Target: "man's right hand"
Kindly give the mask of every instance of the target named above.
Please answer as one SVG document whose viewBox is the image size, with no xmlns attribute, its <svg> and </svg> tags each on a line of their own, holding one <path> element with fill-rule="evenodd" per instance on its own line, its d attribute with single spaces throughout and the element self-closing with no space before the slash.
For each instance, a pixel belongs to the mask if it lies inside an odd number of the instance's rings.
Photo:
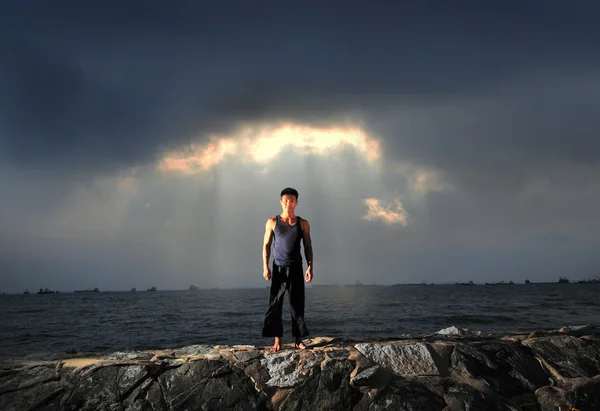
<svg viewBox="0 0 600 411">
<path fill-rule="evenodd" d="M 265 280 L 269 281 L 271 278 L 272 277 L 270 268 L 268 267 L 267 267 L 264 269 L 263 276 L 265 279 Z"/>
</svg>

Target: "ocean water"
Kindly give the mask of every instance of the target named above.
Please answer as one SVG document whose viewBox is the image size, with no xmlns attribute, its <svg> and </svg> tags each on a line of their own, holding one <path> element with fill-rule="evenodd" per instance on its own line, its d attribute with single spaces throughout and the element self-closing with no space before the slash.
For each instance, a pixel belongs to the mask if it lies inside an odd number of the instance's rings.
<svg viewBox="0 0 600 411">
<path fill-rule="evenodd" d="M 267 287 L 258 289 L 225 289 L 186 291 L 71 293 L 48 295 L 0 295 L 0 315 L 1 321 L 0 356 L 22 356 L 45 353 L 86 352 L 109 352 L 125 350 L 174 348 L 194 344 L 238 344 L 267 345 L 272 343 L 271 339 L 261 337 L 262 321 L 268 302 Z M 320 336 L 341 337 L 391 337 L 404 335 L 433 333 L 450 326 L 454 326 L 487 332 L 512 332 L 556 329 L 563 326 L 584 325 L 600 325 L 600 284 L 531 284 L 527 285 L 468 286 L 452 285 L 418 286 L 332 287 L 306 288 L 306 320 L 312 337 Z M 284 343 L 292 340 L 287 299 L 284 308 Z"/>
</svg>

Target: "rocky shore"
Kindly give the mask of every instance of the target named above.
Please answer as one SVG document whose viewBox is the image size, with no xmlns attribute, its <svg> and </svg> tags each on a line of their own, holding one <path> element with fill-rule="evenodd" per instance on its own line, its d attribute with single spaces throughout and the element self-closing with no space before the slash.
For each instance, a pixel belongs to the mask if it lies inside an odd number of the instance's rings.
<svg viewBox="0 0 600 411">
<path fill-rule="evenodd" d="M 586 325 L 547 332 L 533 332 L 525 334 L 489 335 L 450 327 L 432 335 L 384 340 L 319 338 L 304 341 L 310 346 L 307 350 L 297 350 L 288 344 L 278 353 L 270 353 L 268 347 L 195 345 L 172 350 L 129 352 L 116 352 L 109 355 L 73 354 L 55 358 L 3 359 L 0 365 L 0 410 L 346 410 L 364 411 L 389 410 L 424 411 L 444 410 L 600 411 L 600 330 Z"/>
</svg>

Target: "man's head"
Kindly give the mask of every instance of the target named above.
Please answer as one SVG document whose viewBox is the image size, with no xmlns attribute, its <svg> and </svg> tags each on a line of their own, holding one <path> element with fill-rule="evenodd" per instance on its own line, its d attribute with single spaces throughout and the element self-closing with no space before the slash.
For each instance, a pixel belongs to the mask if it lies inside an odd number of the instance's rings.
<svg viewBox="0 0 600 411">
<path fill-rule="evenodd" d="M 287 213 L 293 212 L 298 203 L 298 191 L 292 188 L 288 187 L 281 191 L 280 198 L 280 203 L 282 207 L 283 212 L 289 212 Z"/>
</svg>

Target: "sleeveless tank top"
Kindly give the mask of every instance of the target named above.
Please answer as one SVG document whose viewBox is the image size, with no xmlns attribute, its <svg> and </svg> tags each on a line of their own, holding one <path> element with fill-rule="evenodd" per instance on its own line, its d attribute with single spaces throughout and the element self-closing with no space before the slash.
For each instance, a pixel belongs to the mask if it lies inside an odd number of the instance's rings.
<svg viewBox="0 0 600 411">
<path fill-rule="evenodd" d="M 287 224 L 283 224 L 280 220 L 280 215 L 276 215 L 276 224 L 274 230 L 274 263 L 277 265 L 291 265 L 302 264 L 302 259 L 300 249 L 300 243 L 303 238 L 301 224 L 301 218 L 296 215 L 296 223 L 293 227 Z"/>
</svg>

